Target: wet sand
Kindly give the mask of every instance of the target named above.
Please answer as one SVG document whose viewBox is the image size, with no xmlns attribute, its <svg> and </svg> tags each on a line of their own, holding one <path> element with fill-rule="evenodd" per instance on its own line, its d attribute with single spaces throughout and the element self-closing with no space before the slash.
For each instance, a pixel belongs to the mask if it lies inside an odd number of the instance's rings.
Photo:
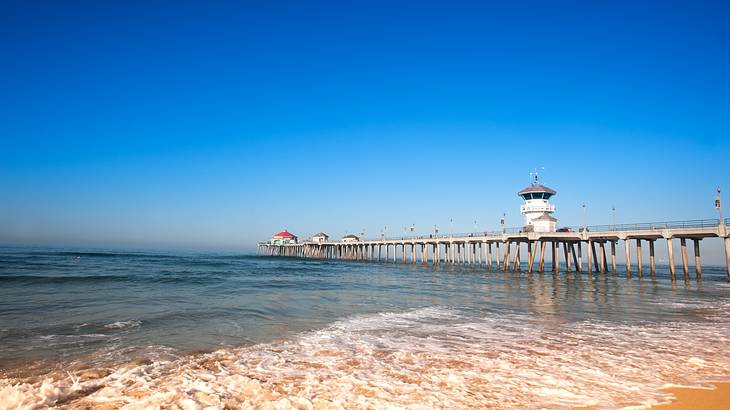
<svg viewBox="0 0 730 410">
<path fill-rule="evenodd" d="M 669 388 L 664 390 L 671 393 L 677 398 L 670 403 L 654 406 L 651 409 L 668 410 L 711 410 L 730 409 L 730 382 L 713 382 L 714 389 L 698 388 Z"/>
</svg>

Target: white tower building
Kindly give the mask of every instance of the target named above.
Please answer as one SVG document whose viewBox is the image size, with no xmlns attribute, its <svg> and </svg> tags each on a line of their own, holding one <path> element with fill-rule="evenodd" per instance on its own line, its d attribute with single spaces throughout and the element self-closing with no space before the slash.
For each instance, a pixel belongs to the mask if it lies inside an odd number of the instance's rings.
<svg viewBox="0 0 730 410">
<path fill-rule="evenodd" d="M 518 192 L 518 195 L 524 199 L 525 203 L 520 207 L 520 211 L 524 216 L 525 221 L 523 230 L 527 232 L 556 232 L 557 219 L 550 215 L 555 212 L 555 206 L 549 202 L 549 198 L 556 194 L 554 190 L 538 183 L 538 178 L 536 173 L 534 179 L 530 186 Z"/>
</svg>

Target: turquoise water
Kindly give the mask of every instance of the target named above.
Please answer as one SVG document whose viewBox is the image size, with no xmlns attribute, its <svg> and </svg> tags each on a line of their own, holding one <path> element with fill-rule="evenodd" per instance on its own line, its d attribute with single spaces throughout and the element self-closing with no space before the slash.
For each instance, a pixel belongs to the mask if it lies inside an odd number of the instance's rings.
<svg viewBox="0 0 730 410">
<path fill-rule="evenodd" d="M 187 404 L 222 406 L 227 400 L 254 405 L 279 402 L 290 405 L 322 402 L 350 407 L 384 406 L 507 407 L 559 407 L 583 404 L 599 404 L 614 407 L 667 400 L 660 388 L 668 384 L 695 384 L 730 376 L 730 291 L 723 268 L 705 267 L 702 282 L 670 282 L 665 267 L 659 267 L 657 276 L 627 279 L 625 274 L 489 273 L 482 267 L 412 265 L 312 260 L 209 253 L 170 253 L 0 248 L 0 402 L 10 407 L 109 403 L 133 406 Z"/>
</svg>

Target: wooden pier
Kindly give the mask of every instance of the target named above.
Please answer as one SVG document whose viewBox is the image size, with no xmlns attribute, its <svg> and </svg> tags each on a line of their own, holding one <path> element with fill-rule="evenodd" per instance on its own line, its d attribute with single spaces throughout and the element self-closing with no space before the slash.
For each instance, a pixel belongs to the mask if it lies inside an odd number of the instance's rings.
<svg viewBox="0 0 730 410">
<path fill-rule="evenodd" d="M 307 241 L 289 244 L 273 244 L 265 241 L 258 244 L 258 252 L 263 255 L 398 263 L 407 264 L 449 264 L 472 265 L 489 271 L 520 272 L 525 261 L 527 273 L 551 271 L 616 273 L 620 268 L 630 278 L 633 274 L 643 278 L 647 267 L 649 276 L 656 275 L 655 247 L 658 240 L 664 241 L 667 247 L 668 263 L 671 279 L 676 281 L 675 247 L 678 242 L 684 280 L 690 280 L 690 264 L 687 243 L 691 241 L 694 259 L 693 273 L 696 279 L 701 280 L 702 268 L 700 246 L 703 238 L 723 238 L 728 278 L 730 282 L 730 230 L 727 226 L 730 221 L 716 219 L 638 224 L 591 226 L 584 228 L 561 229 L 561 232 L 521 232 L 519 228 L 494 232 L 417 236 L 395 238 L 361 239 L 353 242 L 333 241 L 319 242 Z M 623 241 L 624 255 L 623 266 L 618 266 L 616 249 Z M 649 247 L 649 265 L 645 266 L 642 249 L 645 244 Z M 632 252 L 636 257 L 636 265 L 632 266 Z M 548 252 L 550 265 L 546 265 Z"/>
</svg>

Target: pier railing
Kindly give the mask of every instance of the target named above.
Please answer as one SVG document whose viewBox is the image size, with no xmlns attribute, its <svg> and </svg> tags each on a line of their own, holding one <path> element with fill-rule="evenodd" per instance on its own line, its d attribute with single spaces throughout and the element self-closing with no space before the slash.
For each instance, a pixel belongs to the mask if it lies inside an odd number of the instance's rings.
<svg viewBox="0 0 730 410">
<path fill-rule="evenodd" d="M 580 233 L 585 229 L 589 232 L 610 232 L 677 229 L 708 228 L 717 228 L 720 224 L 720 219 L 695 219 L 697 220 L 667 221 L 640 223 L 618 224 L 590 225 L 584 228 L 583 226 L 573 226 L 559 227 L 558 232 L 571 232 Z M 375 238 L 364 238 L 360 241 L 372 242 L 373 241 L 412 241 L 436 239 L 462 238 L 492 236 L 499 236 L 503 234 L 516 234 L 526 232 L 523 227 L 511 227 L 498 230 L 484 231 L 449 233 L 414 234 L 408 235 L 387 236 L 383 235 Z M 725 218 L 725 225 L 730 226 L 730 218 Z M 271 245 L 270 241 L 265 242 L 260 242 L 259 245 Z M 330 242 L 339 242 L 337 239 Z"/>
<path fill-rule="evenodd" d="M 699 220 L 673 221 L 643 223 L 600 225 L 587 226 L 588 232 L 619 231 L 646 230 L 671 229 L 702 228 L 714 228 L 719 226 L 719 219 L 701 219 Z M 579 231 L 583 228 L 577 227 L 579 228 L 573 228 Z"/>
<path fill-rule="evenodd" d="M 705 219 L 674 221 L 667 221 L 640 223 L 617 224 L 589 225 L 584 228 L 583 226 L 575 226 L 559 227 L 558 232 L 581 232 L 585 229 L 589 232 L 612 232 L 646 230 L 679 229 L 702 228 L 717 228 L 720 224 L 720 219 Z M 497 236 L 503 234 L 513 234 L 526 232 L 523 227 L 512 227 L 499 230 L 450 233 L 437 233 L 422 235 L 417 235 L 383 236 L 375 238 L 365 238 L 364 241 L 382 241 L 411 240 L 438 239 L 492 236 Z M 725 224 L 730 226 L 730 218 L 725 218 Z"/>
</svg>

